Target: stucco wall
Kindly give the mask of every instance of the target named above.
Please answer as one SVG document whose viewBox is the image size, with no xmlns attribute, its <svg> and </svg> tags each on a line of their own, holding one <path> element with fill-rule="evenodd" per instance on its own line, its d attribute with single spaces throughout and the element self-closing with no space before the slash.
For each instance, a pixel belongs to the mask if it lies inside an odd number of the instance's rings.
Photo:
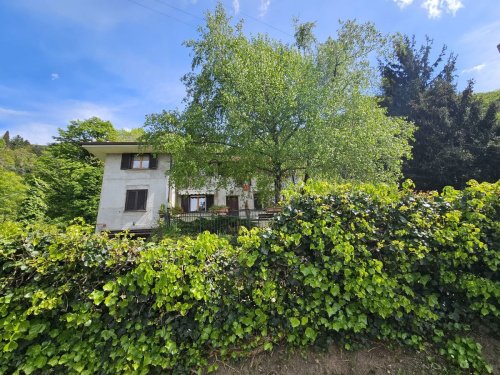
<svg viewBox="0 0 500 375">
<path fill-rule="evenodd" d="M 105 166 L 97 220 L 97 230 L 124 230 L 149 229 L 155 227 L 159 218 L 158 213 L 161 204 L 167 205 L 168 183 L 168 178 L 164 172 L 169 168 L 170 162 L 168 155 L 159 155 L 158 160 L 158 168 L 154 170 L 152 169 L 136 170 L 131 169 L 127 170 L 121 170 L 121 154 L 107 154 L 105 161 Z M 125 212 L 125 208 L 126 190 L 147 189 L 148 191 L 146 207 L 146 211 L 131 211 Z"/>
<path fill-rule="evenodd" d="M 228 186 L 217 189 L 214 183 L 209 185 L 206 189 L 181 189 L 177 190 L 177 197 L 176 206 L 180 208 L 180 197 L 183 195 L 197 195 L 214 194 L 214 205 L 221 206 L 226 206 L 226 196 L 238 196 L 239 210 L 250 209 L 254 209 L 254 192 L 256 181 L 252 179 L 252 185 L 249 191 L 244 191 L 243 188 L 233 183 Z"/>
</svg>

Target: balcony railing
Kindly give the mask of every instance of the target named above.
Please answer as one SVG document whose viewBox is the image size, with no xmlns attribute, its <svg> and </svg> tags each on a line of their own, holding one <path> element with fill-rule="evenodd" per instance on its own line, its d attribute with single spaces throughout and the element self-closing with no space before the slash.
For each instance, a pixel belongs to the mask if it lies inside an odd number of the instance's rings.
<svg viewBox="0 0 500 375">
<path fill-rule="evenodd" d="M 212 233 L 236 235 L 241 227 L 243 226 L 249 229 L 255 227 L 267 227 L 276 212 L 263 210 L 248 210 L 230 211 L 226 213 L 208 212 L 194 212 L 175 214 L 168 213 L 164 218 L 166 226 L 169 228 L 175 229 L 182 233 L 189 234 L 195 234 L 207 231 Z"/>
</svg>

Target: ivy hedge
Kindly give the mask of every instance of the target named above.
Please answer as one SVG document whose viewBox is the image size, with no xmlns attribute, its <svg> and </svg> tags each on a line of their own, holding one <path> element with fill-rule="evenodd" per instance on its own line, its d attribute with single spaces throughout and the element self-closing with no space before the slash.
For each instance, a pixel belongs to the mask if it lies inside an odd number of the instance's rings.
<svg viewBox="0 0 500 375">
<path fill-rule="evenodd" d="M 156 243 L 122 237 L 109 239 L 106 234 L 94 234 L 93 229 L 81 223 L 70 224 L 64 231 L 45 225 L 36 225 L 25 228 L 16 223 L 3 223 L 0 229 L 0 374 L 36 373 L 105 374 L 188 373 L 214 369 L 219 359 L 244 356 L 262 349 L 271 350 L 278 342 L 296 346 L 339 344 L 350 350 L 370 340 L 382 340 L 436 350 L 469 373 L 491 373 L 491 367 L 482 359 L 480 346 L 467 334 L 474 324 L 481 324 L 497 335 L 500 331 L 500 184 L 473 183 L 461 192 L 447 187 L 442 193 L 419 194 L 412 192 L 409 184 L 400 190 L 383 186 L 335 186 L 315 182 L 288 194 L 282 213 L 268 229 L 242 230 L 235 247 L 225 238 L 204 232 L 196 238 L 166 239 Z"/>
</svg>

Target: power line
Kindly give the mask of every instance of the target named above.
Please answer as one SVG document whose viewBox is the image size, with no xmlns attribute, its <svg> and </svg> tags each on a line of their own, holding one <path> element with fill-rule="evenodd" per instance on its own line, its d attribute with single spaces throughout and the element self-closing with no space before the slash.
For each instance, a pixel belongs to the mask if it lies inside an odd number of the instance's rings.
<svg viewBox="0 0 500 375">
<path fill-rule="evenodd" d="M 292 37 L 294 36 L 272 25 L 250 15 L 243 12 L 240 13 L 243 15 L 251 19 L 256 22 L 258 22 L 283 34 L 290 37 Z"/>
<path fill-rule="evenodd" d="M 192 13 L 186 11 L 180 8 L 166 2 L 161 0 L 155 0 L 155 1 L 171 8 L 185 14 L 197 19 L 201 20 L 205 20 L 203 18 L 196 15 Z"/>
<path fill-rule="evenodd" d="M 128 0 L 128 1 L 148 10 L 173 19 L 188 26 L 192 27 L 196 27 L 195 25 L 191 24 L 180 19 L 170 14 L 165 13 L 157 9 L 148 6 L 141 3 L 135 0 Z M 289 37 L 293 38 L 293 35 L 269 23 L 263 21 L 244 12 L 240 12 L 243 16 L 274 30 L 279 32 Z M 190 12 L 186 11 L 163 0 L 154 0 L 157 2 L 177 11 L 199 20 L 203 20 L 205 19 Z"/>
<path fill-rule="evenodd" d="M 160 11 L 154 8 L 152 8 L 136 1 L 134 0 L 126 0 L 138 6 L 139 6 L 148 10 L 164 16 L 175 20 L 186 25 L 190 27 L 196 28 L 197 27 L 176 17 L 166 13 Z"/>
</svg>

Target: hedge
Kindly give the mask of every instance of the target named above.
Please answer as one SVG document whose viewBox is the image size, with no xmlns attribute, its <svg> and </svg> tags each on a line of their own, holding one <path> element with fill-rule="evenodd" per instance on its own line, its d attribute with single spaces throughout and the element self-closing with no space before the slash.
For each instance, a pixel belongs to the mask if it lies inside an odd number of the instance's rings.
<svg viewBox="0 0 500 375">
<path fill-rule="evenodd" d="M 500 184 L 472 183 L 463 192 L 447 188 L 441 193 L 420 194 L 412 192 L 409 184 L 400 190 L 384 186 L 332 186 L 316 182 L 289 193 L 282 212 L 268 229 L 242 229 L 235 247 L 225 238 L 204 232 L 196 238 L 166 239 L 156 243 L 122 237 L 109 239 L 106 234 L 94 234 L 93 229 L 81 223 L 73 223 L 63 231 L 47 225 L 36 225 L 25 228 L 15 223 L 2 223 L 0 234 L 0 373 L 61 373 L 102 374 L 189 373 L 214 369 L 218 360 L 243 356 L 284 343 L 293 346 L 326 345 L 335 342 L 350 350 L 371 340 L 383 340 L 422 349 L 433 348 L 469 373 L 489 373 L 492 368 L 482 359 L 480 346 L 468 334 L 473 325 L 480 324 L 499 334 L 500 296 Z"/>
</svg>

